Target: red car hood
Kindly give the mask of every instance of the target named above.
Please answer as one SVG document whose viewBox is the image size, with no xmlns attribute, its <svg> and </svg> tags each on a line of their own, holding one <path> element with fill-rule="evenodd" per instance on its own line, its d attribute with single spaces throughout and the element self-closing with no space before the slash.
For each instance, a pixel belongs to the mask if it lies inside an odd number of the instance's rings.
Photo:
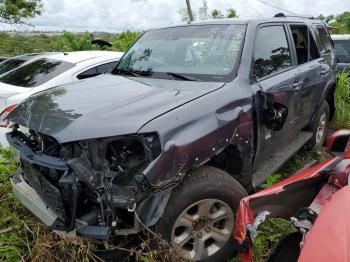
<svg viewBox="0 0 350 262">
<path fill-rule="evenodd" d="M 330 261 L 345 262 L 350 261 L 350 210 L 349 206 L 350 200 L 350 187 L 346 186 L 334 194 L 332 198 L 322 209 L 315 223 L 311 229 L 305 240 L 305 244 L 302 250 L 298 262 L 321 261 Z"/>
</svg>

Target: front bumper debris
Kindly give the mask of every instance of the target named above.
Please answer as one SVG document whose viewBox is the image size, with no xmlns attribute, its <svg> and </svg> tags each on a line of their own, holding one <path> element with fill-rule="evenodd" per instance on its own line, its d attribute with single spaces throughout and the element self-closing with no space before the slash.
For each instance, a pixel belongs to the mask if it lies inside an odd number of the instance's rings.
<svg viewBox="0 0 350 262">
<path fill-rule="evenodd" d="M 58 217 L 45 203 L 40 197 L 37 193 L 23 178 L 21 174 L 21 169 L 18 169 L 11 179 L 11 183 L 12 185 L 13 191 L 16 196 L 26 208 L 27 208 L 45 224 L 49 226 L 53 225 Z"/>
</svg>

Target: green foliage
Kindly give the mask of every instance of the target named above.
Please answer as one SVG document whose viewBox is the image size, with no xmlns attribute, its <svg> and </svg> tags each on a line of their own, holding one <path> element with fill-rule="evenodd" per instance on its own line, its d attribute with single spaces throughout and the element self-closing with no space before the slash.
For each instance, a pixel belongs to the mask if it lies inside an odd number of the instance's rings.
<svg viewBox="0 0 350 262">
<path fill-rule="evenodd" d="M 217 9 L 214 9 L 211 13 L 212 19 L 221 19 L 225 18 L 225 17 L 221 11 Z"/>
<path fill-rule="evenodd" d="M 117 34 L 110 34 L 106 33 L 97 35 L 97 36 L 90 33 L 80 33 L 64 32 L 64 34 L 54 34 L 20 33 L 12 34 L 0 32 L 0 56 L 9 57 L 27 53 L 47 52 L 56 51 L 68 51 L 95 50 L 100 50 L 99 46 L 90 44 L 92 39 L 99 38 L 113 43 L 113 47 L 107 49 L 109 50 L 114 51 L 125 51 L 143 32 L 132 32 L 128 31 Z"/>
<path fill-rule="evenodd" d="M 229 18 L 238 18 L 238 16 L 236 10 L 232 8 L 228 9 L 227 12 L 226 17 Z"/>
<path fill-rule="evenodd" d="M 0 22 L 7 23 L 15 24 L 24 23 L 27 19 L 32 18 L 36 16 L 41 14 L 42 4 L 42 0 L 0 0 Z"/>
<path fill-rule="evenodd" d="M 339 15 L 335 16 L 335 21 L 331 23 L 331 25 L 337 28 L 336 31 L 336 33 L 343 34 L 350 33 L 350 12 L 345 12 Z"/>
<path fill-rule="evenodd" d="M 14 150 L 7 148 L 0 147 L 0 208 L 1 212 L 0 219 L 0 232 L 5 232 L 0 234 L 0 261 L 18 261 L 20 257 L 24 254 L 23 243 L 25 236 L 23 225 L 17 212 L 22 209 L 11 190 L 11 186 L 9 180 L 10 176 L 15 172 L 16 164 L 14 160 L 15 156 Z"/>
<path fill-rule="evenodd" d="M 282 219 L 274 218 L 273 219 L 269 219 L 261 224 L 258 229 L 258 234 L 254 244 L 254 254 L 253 261 L 260 262 L 265 261 L 269 255 L 271 250 L 280 239 L 284 236 L 296 231 L 295 227 L 290 227 L 288 221 Z"/>
<path fill-rule="evenodd" d="M 222 11 L 218 9 L 213 9 L 213 10 L 209 12 L 207 2 L 207 0 L 203 0 L 201 5 L 203 6 L 199 7 L 197 14 L 193 10 L 194 21 L 198 16 L 199 20 L 202 20 L 218 19 L 229 18 L 238 18 L 237 13 L 235 9 L 231 8 L 226 10 L 226 14 Z M 180 14 L 182 22 L 183 21 L 189 21 L 189 17 L 186 8 L 182 8 L 177 12 Z"/>
<path fill-rule="evenodd" d="M 119 51 L 123 51 L 123 52 L 127 50 L 129 46 L 133 43 L 141 36 L 142 32 L 134 32 L 126 31 L 117 35 L 113 41 L 112 40 L 113 45 L 113 49 Z"/>
<path fill-rule="evenodd" d="M 270 174 L 267 178 L 265 183 L 260 186 L 262 188 L 266 188 L 270 186 L 271 186 L 276 183 L 281 179 L 282 175 L 280 174 Z"/>
<path fill-rule="evenodd" d="M 333 27 L 335 27 L 334 32 L 334 33 L 339 34 L 345 34 L 350 33 L 350 12 L 345 12 L 343 13 L 338 15 L 334 15 L 324 16 L 322 14 L 318 16 L 318 19 L 324 20 L 327 23 Z"/>
<path fill-rule="evenodd" d="M 92 45 L 91 42 L 94 38 L 92 34 L 90 33 L 85 33 L 81 35 L 80 35 L 70 32 L 65 31 L 63 37 L 64 38 L 61 38 L 53 44 L 53 49 L 61 51 L 77 51 L 90 50 L 99 49 L 99 47 L 95 45 Z"/>
<path fill-rule="evenodd" d="M 343 72 L 339 74 L 338 73 L 337 82 L 337 86 L 335 94 L 335 106 L 336 110 L 334 120 L 334 125 L 339 128 L 350 128 L 350 73 L 348 72 Z"/>
</svg>

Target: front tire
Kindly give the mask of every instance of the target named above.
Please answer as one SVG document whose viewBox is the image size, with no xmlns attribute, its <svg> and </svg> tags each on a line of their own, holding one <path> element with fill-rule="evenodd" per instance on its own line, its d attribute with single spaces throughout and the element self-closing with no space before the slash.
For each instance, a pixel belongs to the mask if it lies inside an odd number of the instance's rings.
<svg viewBox="0 0 350 262">
<path fill-rule="evenodd" d="M 225 172 L 219 169 L 209 166 L 204 166 L 192 171 L 182 183 L 173 191 L 162 217 L 157 225 L 157 232 L 165 239 L 171 243 L 176 254 L 184 259 L 194 261 L 225 261 L 230 258 L 235 254 L 234 245 L 232 235 L 234 224 L 234 217 L 240 200 L 247 195 L 245 190 L 235 179 Z"/>
</svg>

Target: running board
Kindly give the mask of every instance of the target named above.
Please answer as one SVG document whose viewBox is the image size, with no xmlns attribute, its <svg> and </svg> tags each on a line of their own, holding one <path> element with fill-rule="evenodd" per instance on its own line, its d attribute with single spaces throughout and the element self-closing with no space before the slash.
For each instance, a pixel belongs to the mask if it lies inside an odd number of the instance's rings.
<svg viewBox="0 0 350 262">
<path fill-rule="evenodd" d="M 297 138 L 288 144 L 280 151 L 270 158 L 258 168 L 258 171 L 253 174 L 253 187 L 258 186 L 262 184 L 266 179 L 269 175 L 274 173 L 280 169 L 284 163 L 303 147 L 311 138 L 313 134 L 312 132 L 301 132 Z"/>
</svg>

